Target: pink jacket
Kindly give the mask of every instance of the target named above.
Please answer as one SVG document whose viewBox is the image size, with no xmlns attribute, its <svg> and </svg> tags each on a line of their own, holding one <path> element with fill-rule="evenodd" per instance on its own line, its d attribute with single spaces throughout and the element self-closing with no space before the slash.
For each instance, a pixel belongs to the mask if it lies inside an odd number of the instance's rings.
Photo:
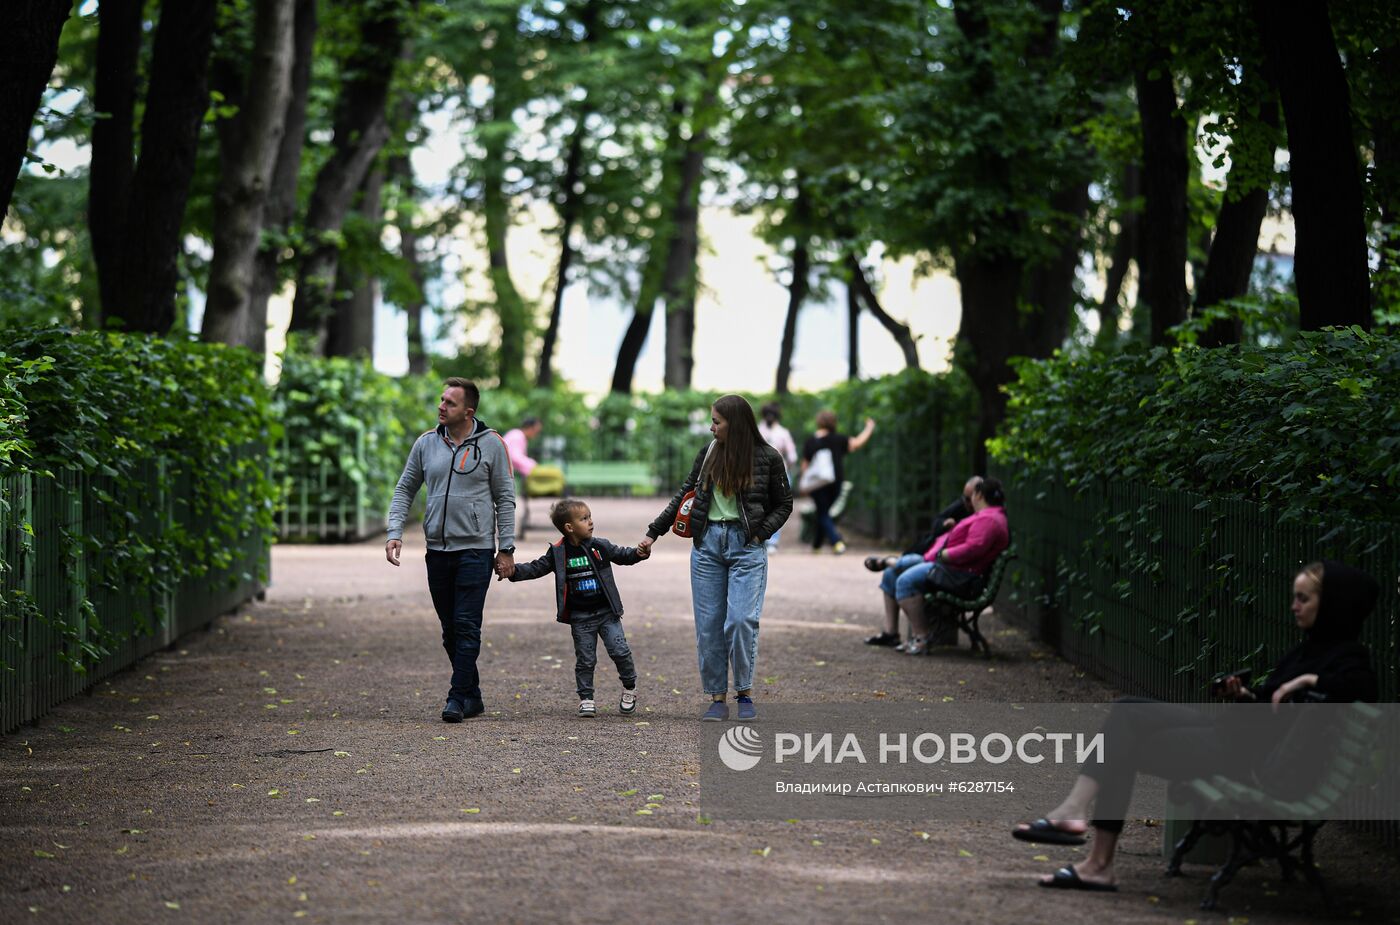
<svg viewBox="0 0 1400 925">
<path fill-rule="evenodd" d="M 528 476 L 537 464 L 535 460 L 528 456 L 527 450 L 528 442 L 522 429 L 516 428 L 507 432 L 502 438 L 506 445 L 511 464 L 515 472 L 523 476 Z"/>
<path fill-rule="evenodd" d="M 932 562 L 940 552 L 944 553 L 944 562 L 951 567 L 984 575 L 988 571 L 998 555 L 1009 546 L 1009 530 L 1004 507 L 990 506 L 960 521 L 950 530 L 938 538 L 924 556 L 925 561 Z"/>
</svg>

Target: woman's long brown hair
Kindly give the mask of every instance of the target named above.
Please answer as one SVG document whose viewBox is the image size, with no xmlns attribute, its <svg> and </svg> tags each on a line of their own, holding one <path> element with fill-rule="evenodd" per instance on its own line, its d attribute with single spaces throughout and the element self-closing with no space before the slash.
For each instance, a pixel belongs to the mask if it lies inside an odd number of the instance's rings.
<svg viewBox="0 0 1400 925">
<path fill-rule="evenodd" d="M 758 429 L 752 407 L 743 397 L 729 393 L 713 402 L 713 410 L 727 422 L 728 428 L 725 441 L 717 445 L 712 470 L 712 477 L 719 490 L 725 494 L 736 496 L 752 484 L 755 448 L 761 444 L 763 439 Z"/>
</svg>

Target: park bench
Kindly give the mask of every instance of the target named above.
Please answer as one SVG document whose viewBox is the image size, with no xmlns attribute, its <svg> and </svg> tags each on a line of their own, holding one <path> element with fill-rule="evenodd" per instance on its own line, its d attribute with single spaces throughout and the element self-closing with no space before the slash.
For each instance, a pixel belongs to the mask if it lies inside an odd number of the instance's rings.
<svg viewBox="0 0 1400 925">
<path fill-rule="evenodd" d="M 990 645 L 979 629 L 980 616 L 996 599 L 1002 579 L 1008 564 L 1016 555 L 1014 544 L 999 554 L 988 573 L 983 590 L 977 597 L 969 599 L 960 598 L 944 591 L 930 591 L 925 594 L 926 609 L 940 608 L 953 614 L 961 631 L 967 634 L 974 652 L 980 648 L 984 656 L 990 658 Z"/>
<path fill-rule="evenodd" d="M 1219 893 L 1242 867 L 1260 860 L 1277 860 L 1283 880 L 1291 882 L 1298 871 L 1319 891 L 1325 904 L 1330 903 L 1326 886 L 1313 860 L 1313 840 L 1331 811 L 1351 788 L 1372 771 L 1372 758 L 1381 711 L 1371 703 L 1346 704 L 1341 720 L 1331 728 L 1333 739 L 1314 784 L 1296 799 L 1279 799 L 1259 787 L 1220 775 L 1176 783 L 1170 790 L 1172 803 L 1208 809 L 1212 819 L 1194 821 L 1186 835 L 1178 842 L 1167 869 L 1168 876 L 1180 876 L 1182 860 L 1205 836 L 1228 836 L 1229 857 L 1211 878 L 1200 908 L 1215 910 Z"/>
<path fill-rule="evenodd" d="M 565 463 L 564 468 L 565 494 L 584 494 L 601 489 L 620 489 L 631 495 L 634 491 L 644 494 L 653 494 L 656 489 L 656 480 L 650 465 L 644 462 L 622 461 L 580 461 Z"/>
</svg>

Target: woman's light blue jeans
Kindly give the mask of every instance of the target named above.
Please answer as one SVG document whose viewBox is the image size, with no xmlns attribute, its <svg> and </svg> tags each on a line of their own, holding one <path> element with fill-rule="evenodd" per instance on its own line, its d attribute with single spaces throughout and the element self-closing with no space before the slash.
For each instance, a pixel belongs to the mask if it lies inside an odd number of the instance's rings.
<svg viewBox="0 0 1400 925">
<path fill-rule="evenodd" d="M 895 564 L 885 569 L 880 582 L 881 591 L 898 601 L 921 595 L 927 588 L 927 580 L 934 563 L 924 561 L 923 555 L 913 554 L 906 554 L 901 556 Z"/>
<path fill-rule="evenodd" d="M 750 543 L 740 524 L 709 524 L 700 544 L 691 551 L 691 581 L 700 677 L 705 691 L 709 695 L 727 694 L 731 665 L 733 686 L 736 691 L 751 690 L 757 651 L 759 623 L 765 595 L 768 561 L 764 543 Z"/>
</svg>

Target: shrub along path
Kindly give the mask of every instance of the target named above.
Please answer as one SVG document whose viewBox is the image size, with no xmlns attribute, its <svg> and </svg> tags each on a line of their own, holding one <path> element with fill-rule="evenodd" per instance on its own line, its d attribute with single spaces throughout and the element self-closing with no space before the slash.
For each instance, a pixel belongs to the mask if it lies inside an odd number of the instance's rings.
<svg viewBox="0 0 1400 925">
<path fill-rule="evenodd" d="M 453 727 L 437 721 L 447 668 L 426 591 L 420 536 L 413 535 L 401 570 L 384 563 L 381 545 L 276 548 L 269 598 L 131 669 L 0 744 L 0 919 L 9 922 L 287 921 L 674 921 L 833 922 L 935 919 L 956 922 L 1081 921 L 1098 914 L 1126 922 L 1210 921 L 1196 907 L 1207 870 L 1173 881 L 1161 876 L 1160 829 L 1130 824 L 1120 852 L 1123 891 L 1115 896 L 1049 893 L 1032 882 L 1079 852 L 1014 842 L 1004 820 L 973 823 L 737 822 L 698 819 L 697 685 L 685 542 L 668 536 L 647 563 L 617 572 L 641 676 L 639 714 L 619 717 L 610 665 L 599 667 L 600 717 L 575 720 L 569 633 L 554 623 L 548 584 L 495 585 L 489 595 L 482 670 L 489 714 Z M 989 664 L 960 651 L 917 660 L 859 644 L 874 622 L 877 598 L 857 547 L 840 560 L 798 549 L 795 531 L 772 565 L 759 661 L 762 702 L 909 702 L 925 698 L 1079 700 L 1113 695 L 994 618 L 984 619 L 997 654 Z M 1400 918 L 1387 884 L 1395 882 L 1398 864 L 1338 830 L 1330 830 L 1322 856 L 1345 917 L 1380 922 Z M 1231 912 L 1255 922 L 1307 921 L 1322 915 L 1317 899 L 1299 887 L 1281 890 L 1274 870 L 1247 869 L 1224 895 Z M 595 505 L 599 534 L 632 544 L 660 502 L 622 499 Z M 541 550 L 548 538 L 536 530 L 521 551 Z"/>
</svg>

